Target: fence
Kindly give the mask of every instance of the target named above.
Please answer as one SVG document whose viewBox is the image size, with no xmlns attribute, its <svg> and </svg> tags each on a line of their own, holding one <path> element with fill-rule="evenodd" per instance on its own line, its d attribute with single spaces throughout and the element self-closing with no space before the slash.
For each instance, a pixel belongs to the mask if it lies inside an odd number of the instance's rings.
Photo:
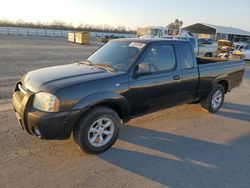
<svg viewBox="0 0 250 188">
<path fill-rule="evenodd" d="M 38 36 L 47 37 L 67 37 L 69 30 L 62 30 L 44 29 L 23 28 L 19 27 L 0 27 L 0 35 L 11 35 L 30 36 L 35 36 L 40 37 Z M 135 34 L 119 33 L 100 32 L 90 32 L 91 39 L 95 39 L 97 37 L 101 37 L 103 38 L 107 36 L 121 37 L 128 38 L 132 38 L 137 36 Z"/>
</svg>

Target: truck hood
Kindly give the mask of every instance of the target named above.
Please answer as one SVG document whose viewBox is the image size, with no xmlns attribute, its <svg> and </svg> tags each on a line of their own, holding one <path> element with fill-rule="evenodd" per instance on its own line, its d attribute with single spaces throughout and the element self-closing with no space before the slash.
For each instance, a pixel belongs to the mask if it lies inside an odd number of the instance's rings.
<svg viewBox="0 0 250 188">
<path fill-rule="evenodd" d="M 25 75 L 23 77 L 21 81 L 25 88 L 33 92 L 44 91 L 48 91 L 56 89 L 66 85 L 82 82 L 88 81 L 90 80 L 103 78 L 111 76 L 114 74 L 98 68 L 78 63 L 73 63 L 75 64 L 70 64 L 66 65 L 56 66 L 45 68 L 39 69 L 32 71 L 29 72 Z"/>
</svg>

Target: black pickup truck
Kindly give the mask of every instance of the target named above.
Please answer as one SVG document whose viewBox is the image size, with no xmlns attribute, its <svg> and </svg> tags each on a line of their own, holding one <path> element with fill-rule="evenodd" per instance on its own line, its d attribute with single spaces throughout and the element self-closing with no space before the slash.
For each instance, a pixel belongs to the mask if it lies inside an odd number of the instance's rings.
<svg viewBox="0 0 250 188">
<path fill-rule="evenodd" d="M 43 139 L 68 139 L 72 133 L 75 140 L 82 150 L 92 153 L 100 153 L 111 147 L 117 139 L 120 125 L 135 117 L 184 103 L 196 103 L 200 102 L 203 108 L 212 113 L 218 112 L 223 103 L 225 94 L 241 83 L 244 71 L 244 64 L 242 60 L 233 61 L 210 58 L 196 58 L 192 46 L 188 41 L 171 39 L 119 39 L 108 42 L 83 62 L 40 69 L 29 72 L 16 84 L 13 95 L 13 104 L 19 123 L 28 133 Z"/>
</svg>

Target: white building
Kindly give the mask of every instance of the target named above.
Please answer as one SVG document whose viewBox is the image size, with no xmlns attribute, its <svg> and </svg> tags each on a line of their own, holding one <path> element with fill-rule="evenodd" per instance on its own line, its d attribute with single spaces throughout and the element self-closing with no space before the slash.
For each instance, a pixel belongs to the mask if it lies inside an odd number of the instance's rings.
<svg viewBox="0 0 250 188">
<path fill-rule="evenodd" d="M 212 38 L 217 40 L 222 39 L 224 39 L 232 41 L 241 41 L 250 40 L 250 32 L 242 30 L 237 28 L 231 27 L 219 26 L 208 24 L 201 23 L 198 23 L 191 25 L 184 28 L 182 29 L 191 33 L 198 38 Z"/>
</svg>

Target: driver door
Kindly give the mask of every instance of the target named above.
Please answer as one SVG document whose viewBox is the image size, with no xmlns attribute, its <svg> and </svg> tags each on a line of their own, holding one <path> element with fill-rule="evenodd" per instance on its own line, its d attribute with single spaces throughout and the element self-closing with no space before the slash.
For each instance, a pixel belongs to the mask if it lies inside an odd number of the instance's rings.
<svg viewBox="0 0 250 188">
<path fill-rule="evenodd" d="M 150 45 L 139 62 L 135 69 L 134 74 L 130 80 L 129 96 L 130 100 L 132 114 L 130 115 L 135 116 L 147 113 L 175 105 L 182 102 L 181 94 L 182 90 L 181 84 L 182 78 L 182 73 L 180 68 L 178 65 L 178 59 L 175 52 L 175 44 L 169 42 L 161 43 Z M 143 74 L 138 73 L 138 69 L 140 69 L 140 63 L 144 67 L 150 67 L 150 70 L 146 71 L 144 69 Z M 149 65 L 151 66 L 144 66 Z"/>
</svg>

